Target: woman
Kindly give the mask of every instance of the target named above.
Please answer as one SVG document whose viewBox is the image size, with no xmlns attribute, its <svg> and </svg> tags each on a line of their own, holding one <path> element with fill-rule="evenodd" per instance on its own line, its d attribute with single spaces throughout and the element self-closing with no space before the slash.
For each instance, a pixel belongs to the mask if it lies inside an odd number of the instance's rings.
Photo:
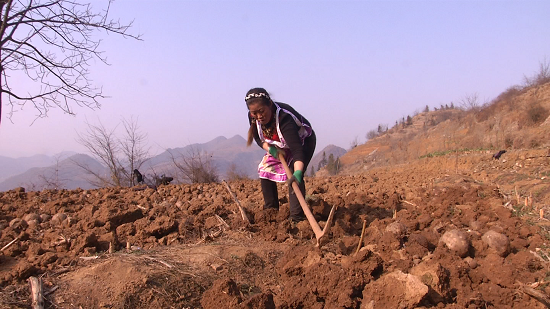
<svg viewBox="0 0 550 309">
<path fill-rule="evenodd" d="M 303 177 L 314 152 L 316 144 L 316 137 L 309 121 L 288 104 L 272 101 L 267 91 L 262 88 L 253 88 L 246 93 L 245 100 L 249 111 L 248 115 L 250 126 L 248 137 L 247 146 L 250 146 L 253 140 L 267 152 L 259 165 L 258 170 L 265 204 L 263 209 L 279 209 L 277 182 L 296 181 L 299 185 L 302 195 L 305 196 L 305 183 Z M 290 219 L 295 222 L 304 220 L 305 216 L 291 185 L 289 186 Z M 283 154 L 293 174 L 292 178 L 288 180 L 278 156 L 279 151 Z"/>
</svg>

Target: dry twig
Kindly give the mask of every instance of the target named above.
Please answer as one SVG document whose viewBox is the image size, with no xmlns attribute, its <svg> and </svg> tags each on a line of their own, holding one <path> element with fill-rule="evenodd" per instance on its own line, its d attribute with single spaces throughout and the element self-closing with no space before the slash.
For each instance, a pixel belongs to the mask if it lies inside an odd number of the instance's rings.
<svg viewBox="0 0 550 309">
<path fill-rule="evenodd" d="M 245 212 L 239 201 L 236 196 L 231 190 L 229 186 L 225 180 L 221 181 L 223 182 L 226 188 L 237 204 L 242 217 L 244 221 L 248 224 L 250 224 L 250 221 Z"/>
<path fill-rule="evenodd" d="M 168 267 L 169 268 L 173 268 L 174 266 L 163 261 L 149 256 L 145 256 L 145 254 L 143 257 L 148 259 L 154 261 L 158 262 Z"/>
<path fill-rule="evenodd" d="M 3 251 L 9 247 L 14 243 L 19 240 L 19 237 L 17 237 L 10 242 L 0 249 L 0 251 Z"/>
<path fill-rule="evenodd" d="M 521 288 L 520 286 L 521 291 L 534 298 L 543 304 L 548 308 L 550 308 L 550 298 L 544 293 L 528 286 L 523 284 L 521 284 Z"/>
<path fill-rule="evenodd" d="M 230 229 L 230 227 L 223 218 L 222 219 L 219 215 L 215 214 L 216 219 L 221 223 L 219 224 L 222 224 L 225 228 Z"/>
<path fill-rule="evenodd" d="M 44 307 L 44 302 L 41 279 L 38 278 L 33 276 L 34 277 L 29 277 L 28 282 L 29 282 L 32 301 L 32 308 L 35 309 L 43 309 Z"/>
<path fill-rule="evenodd" d="M 355 253 L 356 256 L 360 250 L 361 246 L 362 246 L 365 232 L 366 228 L 366 220 L 363 220 L 363 223 L 361 235 L 359 243 Z"/>
</svg>

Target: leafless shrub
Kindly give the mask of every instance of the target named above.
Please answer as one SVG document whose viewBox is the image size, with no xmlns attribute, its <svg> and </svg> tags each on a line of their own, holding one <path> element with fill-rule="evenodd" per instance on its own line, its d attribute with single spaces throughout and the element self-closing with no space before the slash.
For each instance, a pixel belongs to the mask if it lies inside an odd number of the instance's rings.
<svg viewBox="0 0 550 309">
<path fill-rule="evenodd" d="M 107 129 L 100 121 L 98 125 L 87 123 L 88 127 L 86 133 L 79 133 L 77 142 L 84 146 L 92 155 L 96 159 L 109 169 L 109 175 L 104 175 L 91 168 L 84 163 L 74 162 L 77 166 L 83 169 L 93 177 L 88 181 L 93 185 L 98 187 L 119 186 L 130 186 L 134 184 L 134 180 L 132 176 L 133 169 L 139 169 L 149 156 L 148 151 L 145 147 L 146 135 L 140 132 L 138 127 L 137 120 L 132 119 L 129 121 L 123 120 L 125 131 L 124 139 L 119 139 L 115 133 L 116 127 L 113 129 Z"/>
<path fill-rule="evenodd" d="M 375 130 L 371 130 L 369 131 L 368 131 L 366 135 L 366 139 L 369 140 L 376 138 L 378 136 L 378 132 Z"/>
<path fill-rule="evenodd" d="M 462 109 L 466 111 L 472 111 L 476 112 L 479 111 L 480 107 L 479 97 L 477 93 L 472 93 L 474 94 L 467 95 L 462 99 L 460 104 Z"/>
<path fill-rule="evenodd" d="M 528 106 L 526 112 L 527 117 L 527 122 L 532 125 L 535 125 L 539 123 L 544 121 L 549 115 L 549 111 L 544 107 L 537 101 L 532 101 Z"/>
<path fill-rule="evenodd" d="M 358 137 L 356 136 L 350 143 L 350 149 L 352 149 L 358 146 L 359 142 L 358 141 Z"/>
<path fill-rule="evenodd" d="M 524 147 L 525 145 L 525 139 L 522 137 L 516 137 L 514 140 L 513 144 L 513 148 L 516 149 L 520 149 Z"/>
<path fill-rule="evenodd" d="M 248 175 L 240 170 L 235 163 L 231 163 L 228 168 L 226 172 L 226 179 L 229 181 L 240 180 L 249 179 Z"/>
<path fill-rule="evenodd" d="M 503 92 L 496 97 L 494 101 L 494 102 L 505 101 L 509 101 L 519 95 L 523 93 L 523 87 L 522 87 L 518 85 L 515 85 L 508 88 Z"/>
<path fill-rule="evenodd" d="M 507 135 L 504 140 L 504 144 L 505 148 L 512 148 L 514 145 L 514 140 L 512 136 L 511 135 Z"/>
<path fill-rule="evenodd" d="M 530 148 L 536 148 L 541 146 L 541 142 L 539 138 L 538 137 L 534 137 L 530 139 L 529 144 Z"/>
<path fill-rule="evenodd" d="M 530 87 L 537 86 L 550 82 L 550 62 L 544 57 L 543 61 L 539 62 L 539 68 L 538 70 L 534 75 L 530 77 L 524 76 L 524 82 L 526 86 L 526 87 Z"/>
<path fill-rule="evenodd" d="M 202 152 L 192 147 L 187 154 L 169 152 L 173 163 L 176 168 L 181 175 L 182 180 L 185 182 L 196 183 L 211 183 L 220 181 L 218 171 L 212 160 L 212 156 L 206 152 Z"/>
<path fill-rule="evenodd" d="M 55 162 L 54 166 L 48 169 L 38 176 L 38 177 L 42 183 L 41 185 L 41 189 L 52 189 L 56 190 L 61 189 L 65 187 L 65 180 L 61 174 L 60 167 L 61 169 L 60 163 L 61 159 L 58 154 L 55 158 L 56 164 Z"/>
</svg>

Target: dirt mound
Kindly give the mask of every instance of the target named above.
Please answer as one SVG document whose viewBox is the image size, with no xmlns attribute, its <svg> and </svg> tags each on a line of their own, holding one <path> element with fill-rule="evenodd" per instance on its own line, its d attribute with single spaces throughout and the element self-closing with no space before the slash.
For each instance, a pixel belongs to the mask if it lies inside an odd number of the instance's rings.
<svg viewBox="0 0 550 309">
<path fill-rule="evenodd" d="M 292 226 L 288 221 L 288 201 L 282 193 L 280 211 L 263 211 L 259 181 L 246 180 L 228 183 L 254 224 L 245 225 L 235 203 L 223 184 L 170 185 L 154 190 L 115 189 L 27 192 L 21 189 L 0 193 L 0 245 L 4 247 L 0 256 L 0 308 L 29 307 L 30 301 L 26 278 L 39 275 L 43 280 L 47 308 L 251 308 L 517 308 L 545 308 L 540 302 L 525 293 L 525 284 L 541 293 L 550 293 L 547 280 L 549 235 L 547 219 L 540 219 L 539 210 L 548 207 L 548 200 L 547 157 L 541 153 L 519 151 L 506 153 L 501 160 L 493 160 L 491 154 L 474 152 L 456 157 L 427 158 L 409 164 L 370 170 L 364 174 L 323 178 L 308 178 L 307 200 L 321 226 L 332 206 L 338 207 L 329 239 L 321 248 L 315 247 L 315 239 L 307 221 Z M 364 221 L 367 225 L 363 243 L 359 242 Z M 530 192 L 533 203 L 523 205 Z M 280 184 L 281 193 L 288 189 Z"/>
</svg>

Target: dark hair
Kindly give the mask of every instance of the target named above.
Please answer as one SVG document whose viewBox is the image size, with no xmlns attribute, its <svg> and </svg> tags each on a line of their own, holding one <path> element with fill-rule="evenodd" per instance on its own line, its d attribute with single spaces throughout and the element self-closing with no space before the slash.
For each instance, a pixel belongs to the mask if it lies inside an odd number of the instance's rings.
<svg viewBox="0 0 550 309">
<path fill-rule="evenodd" d="M 260 103 L 263 105 L 268 106 L 270 105 L 272 101 L 268 92 L 263 88 L 253 88 L 248 91 L 245 96 L 245 101 L 247 106 L 251 104 Z M 247 146 L 251 145 L 254 138 L 254 128 L 256 124 L 255 119 L 252 119 L 250 126 L 248 131 Z"/>
</svg>

